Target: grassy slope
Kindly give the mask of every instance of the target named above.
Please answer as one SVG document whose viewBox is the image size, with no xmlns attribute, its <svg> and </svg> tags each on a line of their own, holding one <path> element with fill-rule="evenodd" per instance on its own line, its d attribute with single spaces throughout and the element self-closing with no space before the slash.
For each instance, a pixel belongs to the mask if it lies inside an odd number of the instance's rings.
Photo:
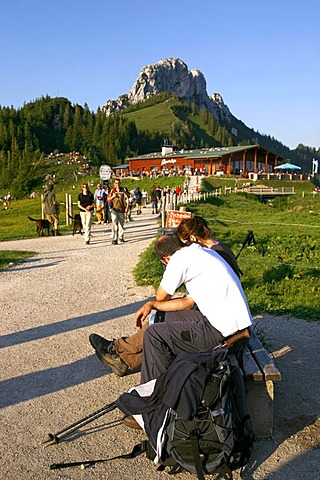
<svg viewBox="0 0 320 480">
<path fill-rule="evenodd" d="M 163 134 L 170 135 L 172 129 L 172 125 L 177 123 L 183 125 L 183 121 L 176 117 L 172 110 L 173 107 L 179 107 L 181 104 L 177 99 L 170 99 L 161 103 L 132 112 L 124 114 L 128 119 L 134 121 L 136 124 L 138 131 L 144 130 L 155 131 L 161 131 Z M 193 129 L 198 139 L 202 139 L 207 143 L 211 145 L 216 145 L 217 143 L 211 135 L 210 135 L 208 130 L 202 123 L 199 115 L 195 115 L 189 114 L 187 117 L 189 121 L 193 124 Z"/>
<path fill-rule="evenodd" d="M 125 114 L 124 115 L 130 120 L 135 122 L 138 130 L 160 131 L 166 134 L 170 134 L 172 124 L 178 120 L 172 112 L 171 107 L 178 104 L 177 100 L 171 99 L 158 104 Z"/>
<path fill-rule="evenodd" d="M 11 266 L 21 263 L 21 261 L 35 255 L 37 253 L 28 251 L 28 252 L 24 251 L 2 250 L 4 251 L 0 251 L 0 271 L 5 269 Z"/>
</svg>

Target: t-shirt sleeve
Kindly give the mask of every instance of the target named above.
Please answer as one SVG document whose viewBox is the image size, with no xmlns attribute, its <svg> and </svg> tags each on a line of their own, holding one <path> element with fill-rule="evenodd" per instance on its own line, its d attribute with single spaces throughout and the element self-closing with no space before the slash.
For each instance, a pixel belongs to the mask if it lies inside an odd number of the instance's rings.
<svg viewBox="0 0 320 480">
<path fill-rule="evenodd" d="M 170 295 L 173 295 L 179 286 L 184 283 L 185 273 L 184 269 L 182 268 L 178 258 L 175 253 L 171 258 L 167 266 L 160 283 L 161 287 Z"/>
</svg>

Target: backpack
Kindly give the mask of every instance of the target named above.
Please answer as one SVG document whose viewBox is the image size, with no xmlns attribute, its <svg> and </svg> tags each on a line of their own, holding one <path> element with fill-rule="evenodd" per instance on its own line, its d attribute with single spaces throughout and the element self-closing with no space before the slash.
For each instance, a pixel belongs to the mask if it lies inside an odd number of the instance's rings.
<svg viewBox="0 0 320 480">
<path fill-rule="evenodd" d="M 55 434 L 50 434 L 44 443 L 50 444 L 59 443 L 62 438 L 74 432 L 75 428 L 86 424 L 117 407 L 126 415 L 134 415 L 146 432 L 148 439 L 134 446 L 132 452 L 110 458 L 64 463 L 51 464 L 50 470 L 83 465 L 89 466 L 118 459 L 132 459 L 144 453 L 157 464 L 159 472 L 170 466 L 169 475 L 185 470 L 197 475 L 198 480 L 205 480 L 205 474 L 219 473 L 219 479 L 232 480 L 232 471 L 245 466 L 249 459 L 255 438 L 254 432 L 246 407 L 243 375 L 233 355 L 229 355 L 226 347 L 207 352 L 183 353 L 179 354 L 166 371 L 159 378 L 133 388 L 120 396 L 117 400 Z"/>
<path fill-rule="evenodd" d="M 127 206 L 126 201 L 126 196 L 124 192 L 120 191 L 118 194 L 118 196 L 113 199 L 112 209 L 116 211 L 121 213 L 125 212 Z"/>
<path fill-rule="evenodd" d="M 227 349 L 220 349 L 220 352 L 206 352 L 191 354 L 180 354 L 166 372 L 153 384 L 154 390 L 150 396 L 139 398 L 139 391 L 145 391 L 147 384 L 134 388 L 130 393 L 124 394 L 117 400 L 117 406 L 126 414 L 142 413 L 145 431 L 148 436 L 148 443 L 145 448 L 147 456 L 159 465 L 159 471 L 170 465 L 170 474 L 185 470 L 197 474 L 198 480 L 204 480 L 205 474 L 220 473 L 220 478 L 231 479 L 233 470 L 244 467 L 249 459 L 255 438 L 253 428 L 246 408 L 243 378 L 240 368 L 231 364 Z M 177 393 L 167 393 L 177 388 Z"/>
<path fill-rule="evenodd" d="M 135 187 L 133 191 L 134 197 L 136 202 L 140 202 L 142 198 L 142 194 L 139 188 Z"/>
</svg>

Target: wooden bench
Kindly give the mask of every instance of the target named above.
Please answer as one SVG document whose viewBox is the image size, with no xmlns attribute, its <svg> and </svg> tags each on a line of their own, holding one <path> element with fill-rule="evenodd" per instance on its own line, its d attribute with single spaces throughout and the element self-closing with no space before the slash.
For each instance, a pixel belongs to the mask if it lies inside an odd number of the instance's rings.
<svg viewBox="0 0 320 480">
<path fill-rule="evenodd" d="M 244 351 L 243 364 L 243 368 L 245 375 L 245 379 L 247 402 L 247 406 L 257 438 L 266 438 L 271 436 L 273 432 L 274 408 L 274 382 L 281 381 L 281 374 L 275 365 L 271 357 L 255 334 L 253 333 L 247 346 Z"/>
</svg>

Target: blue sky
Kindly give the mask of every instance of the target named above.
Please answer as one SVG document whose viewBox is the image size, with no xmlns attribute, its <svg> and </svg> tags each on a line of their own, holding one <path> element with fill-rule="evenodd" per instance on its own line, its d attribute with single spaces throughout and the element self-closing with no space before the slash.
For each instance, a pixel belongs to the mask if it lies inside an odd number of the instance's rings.
<svg viewBox="0 0 320 480">
<path fill-rule="evenodd" d="M 190 69 L 199 69 L 206 78 L 208 94 L 220 93 L 233 114 L 255 130 L 272 136 L 294 149 L 299 143 L 314 147 L 320 147 L 320 0 L 314 0 L 104 0 L 1 0 L 0 59 L 0 105 L 21 108 L 23 104 L 45 95 L 67 97 L 72 103 L 87 104 L 94 111 L 108 100 L 129 92 L 144 65 L 155 63 L 164 58 L 177 57 L 184 61 Z"/>
</svg>

